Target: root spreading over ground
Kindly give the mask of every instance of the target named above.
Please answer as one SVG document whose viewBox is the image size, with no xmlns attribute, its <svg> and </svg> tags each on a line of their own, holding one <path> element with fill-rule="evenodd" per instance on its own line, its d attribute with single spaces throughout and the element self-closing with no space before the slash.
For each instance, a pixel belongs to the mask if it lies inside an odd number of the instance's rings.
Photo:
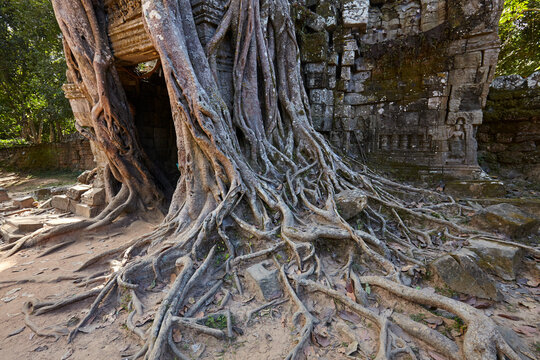
<svg viewBox="0 0 540 360">
<path fill-rule="evenodd" d="M 110 160 L 106 171 L 107 191 L 112 200 L 97 218 L 75 225 L 42 231 L 3 248 L 6 256 L 48 240 L 59 234 L 104 226 L 126 213 L 162 211 L 166 216 L 156 230 L 115 249 L 99 254 L 80 266 L 81 271 L 102 260 L 120 259 L 115 272 L 83 279 L 86 284 L 104 280 L 104 286 L 55 303 L 29 302 L 24 309 L 27 325 L 40 336 L 66 336 L 64 329 L 42 330 L 32 323 L 32 317 L 90 297 L 94 299 L 90 310 L 68 337 L 71 341 L 94 318 L 102 303 L 117 290 L 130 296 L 127 326 L 140 340 L 141 347 L 132 359 L 188 358 L 174 342 L 174 329 L 188 329 L 231 342 L 238 331 L 238 319 L 227 307 L 228 298 L 245 290 L 238 273 L 250 262 L 271 258 L 279 269 L 284 294 L 297 309 L 291 320 L 298 331 L 297 341 L 291 344 L 288 359 L 300 358 L 321 319 L 310 311 L 305 299 L 319 293 L 373 324 L 380 331 L 375 359 L 417 358 L 413 348 L 399 338 L 403 331 L 451 359 L 521 359 L 505 341 L 493 321 L 468 304 L 403 285 L 402 267 L 409 265 L 421 271 L 437 255 L 440 236 L 462 243 L 473 236 L 496 242 L 502 240 L 460 225 L 456 220 L 468 208 L 445 195 L 392 182 L 361 166 L 358 171 L 337 154 L 311 125 L 310 110 L 300 70 L 298 46 L 287 0 L 230 0 L 221 23 L 205 49 L 200 43 L 189 1 L 141 0 L 145 24 L 159 55 L 168 90 L 176 134 L 181 177 L 174 189 L 160 170 L 148 159 L 138 141 L 127 99 L 119 79 L 106 34 L 106 18 L 101 0 L 52 1 L 64 38 L 70 80 L 79 85 L 92 105 L 92 126 L 79 126 L 79 131 L 97 143 Z M 378 313 L 368 306 L 365 289 L 383 289 L 396 299 L 448 311 L 462 319 L 467 331 L 459 344 L 435 330 L 391 309 Z M 232 110 L 227 106 L 217 85 L 216 53 L 227 35 L 234 45 L 233 96 Z M 150 327 L 135 326 L 135 320 L 144 317 L 149 299 L 147 288 L 171 280 L 171 273 L 176 274 L 167 294 L 161 300 Z M 354 217 L 355 225 L 343 218 L 338 195 L 346 194 L 350 203 L 367 200 L 368 206 Z M 228 294 L 218 312 L 201 317 L 195 316 L 220 288 Z M 327 249 L 330 243 L 342 252 L 336 260 Z M 223 320 L 222 328 L 209 326 L 209 317 Z M 335 281 L 345 280 L 348 292 L 338 291 Z M 342 267 L 336 274 L 328 269 L 329 261 Z M 411 198 L 422 199 L 424 206 L 413 206 Z M 518 244 L 528 252 L 539 255 L 535 249 Z M 277 299 L 255 311 L 276 305 Z M 167 212 L 165 199 L 173 197 Z M 187 301 L 196 292 L 197 302 Z M 362 264 L 362 274 L 355 264 Z"/>
</svg>

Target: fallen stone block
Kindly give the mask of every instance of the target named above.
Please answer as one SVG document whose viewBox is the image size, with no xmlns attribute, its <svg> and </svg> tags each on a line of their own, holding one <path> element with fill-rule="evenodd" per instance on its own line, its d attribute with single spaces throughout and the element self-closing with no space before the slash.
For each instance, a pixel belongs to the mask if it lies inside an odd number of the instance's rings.
<svg viewBox="0 0 540 360">
<path fill-rule="evenodd" d="M 78 176 L 77 180 L 79 183 L 88 185 L 91 181 L 95 174 L 95 172 L 90 170 L 86 170 Z"/>
<path fill-rule="evenodd" d="M 16 231 L 24 234 L 33 232 L 43 227 L 43 224 L 41 220 L 34 217 L 21 217 L 19 218 L 12 218 L 6 219 L 5 223 L 10 225 L 17 229 Z"/>
<path fill-rule="evenodd" d="M 246 269 L 246 279 L 250 282 L 257 291 L 257 295 L 263 300 L 269 301 L 279 297 L 282 295 L 281 285 L 278 276 L 278 269 L 267 269 L 271 266 L 269 262 L 261 262 Z"/>
<path fill-rule="evenodd" d="M 93 206 L 99 206 L 104 204 L 105 202 L 105 192 L 103 188 L 92 188 L 84 193 L 81 197 L 81 202 L 88 205 Z"/>
<path fill-rule="evenodd" d="M 82 195 L 83 194 L 91 188 L 89 185 L 83 185 L 79 184 L 71 187 L 67 190 L 66 195 L 71 199 L 77 201 L 79 201 Z"/>
<path fill-rule="evenodd" d="M 24 197 L 18 198 L 13 200 L 14 205 L 18 207 L 20 209 L 28 208 L 32 208 L 35 201 L 33 197 L 29 196 Z"/>
<path fill-rule="evenodd" d="M 475 260 L 476 257 L 474 253 L 466 249 L 462 249 L 458 253 L 442 256 L 431 263 L 430 268 L 447 287 L 457 292 L 488 299 L 497 300 L 500 296 L 495 284 L 477 264 Z"/>
<path fill-rule="evenodd" d="M 335 196 L 335 200 L 340 214 L 345 220 L 349 220 L 359 214 L 364 210 L 367 205 L 367 198 L 363 192 L 359 190 L 346 190 L 341 192 Z"/>
<path fill-rule="evenodd" d="M 69 211 L 70 205 L 70 199 L 65 195 L 56 195 L 52 197 L 52 201 L 51 203 L 52 207 L 62 211 Z"/>
<path fill-rule="evenodd" d="M 532 215 L 523 211 L 516 206 L 505 203 L 495 205 L 491 205 L 480 211 L 471 218 L 471 224 L 485 230 L 494 230 L 514 238 L 524 237 L 537 232 L 540 224 L 539 219 Z"/>
<path fill-rule="evenodd" d="M 8 194 L 6 189 L 2 188 L 0 188 L 0 202 L 10 201 L 10 198 Z"/>
<path fill-rule="evenodd" d="M 17 232 L 17 229 L 13 226 L 9 224 L 5 224 L 0 227 L 0 234 L 5 244 L 6 243 L 12 243 L 18 240 L 23 237 L 23 234 Z"/>
<path fill-rule="evenodd" d="M 33 194 L 36 199 L 40 200 L 45 199 L 51 197 L 52 193 L 50 188 L 41 188 L 43 189 L 39 189 L 35 190 Z"/>
<path fill-rule="evenodd" d="M 489 180 L 462 180 L 460 181 L 451 181 L 446 183 L 445 188 L 445 192 L 451 195 L 461 197 L 483 198 L 502 197 L 507 193 L 503 183 L 499 181 Z"/>
<path fill-rule="evenodd" d="M 468 248 L 477 255 L 477 262 L 480 267 L 489 272 L 505 280 L 514 280 L 516 276 L 516 272 L 522 259 L 522 253 L 518 247 L 510 246 L 483 240 L 470 240 Z"/>
<path fill-rule="evenodd" d="M 87 204 L 78 203 L 75 207 L 75 214 L 86 218 L 92 218 L 98 215 L 101 209 L 101 207 L 97 206 L 91 206 Z"/>
</svg>

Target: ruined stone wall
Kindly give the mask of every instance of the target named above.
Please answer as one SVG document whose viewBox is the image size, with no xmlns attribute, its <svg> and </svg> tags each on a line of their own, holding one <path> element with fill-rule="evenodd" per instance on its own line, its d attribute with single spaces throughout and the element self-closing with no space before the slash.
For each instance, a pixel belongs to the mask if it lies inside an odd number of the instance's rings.
<svg viewBox="0 0 540 360">
<path fill-rule="evenodd" d="M 441 174 L 459 177 L 471 177 L 479 172 L 475 134 L 482 121 L 482 111 L 494 73 L 500 45 L 497 30 L 503 0 L 300 0 L 291 3 L 291 11 L 295 22 L 305 82 L 312 108 L 312 117 L 316 129 L 324 134 L 338 150 L 379 167 L 396 171 L 398 175 Z M 157 55 L 143 29 L 139 1 L 107 0 L 105 4 L 110 18 L 109 33 L 118 66 L 135 65 L 139 62 L 155 59 Z M 191 0 L 199 37 L 204 45 L 211 38 L 222 18 L 227 0 Z M 217 53 L 216 66 L 219 86 L 225 99 L 230 105 L 233 47 L 226 38 Z M 65 88 L 78 122 L 82 126 L 90 122 L 90 108 L 80 91 L 68 83 Z M 96 151 L 98 162 L 103 157 Z"/>
<path fill-rule="evenodd" d="M 349 155 L 370 160 L 374 165 L 396 170 L 402 175 L 406 171 L 416 176 L 418 172 L 435 173 L 467 177 L 477 172 L 475 132 L 482 119 L 482 110 L 494 72 L 499 50 L 497 27 L 502 1 L 421 0 L 403 1 L 379 0 L 351 0 L 329 1 L 306 0 L 293 6 L 300 42 L 302 65 L 312 107 L 312 116 L 316 128 L 327 135 L 333 145 Z"/>
<path fill-rule="evenodd" d="M 60 143 L 50 143 L 2 149 L 0 149 L 0 167 L 4 168 L 22 170 L 54 170 L 58 169 L 71 170 L 86 170 L 93 169 L 96 165 L 89 140 L 79 138 L 71 141 Z"/>
<path fill-rule="evenodd" d="M 540 72 L 536 72 L 527 78 L 515 75 L 496 78 L 491 86 L 484 114 L 484 121 L 478 131 L 478 153 L 481 164 L 487 170 L 491 172 L 501 172 L 508 175 L 510 171 L 522 173 L 531 180 L 540 182 Z"/>
</svg>

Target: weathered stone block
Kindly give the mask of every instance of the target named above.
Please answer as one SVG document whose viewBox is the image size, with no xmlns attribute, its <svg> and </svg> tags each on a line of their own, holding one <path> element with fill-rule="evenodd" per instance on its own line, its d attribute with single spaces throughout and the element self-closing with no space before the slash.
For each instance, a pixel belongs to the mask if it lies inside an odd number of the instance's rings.
<svg viewBox="0 0 540 360">
<path fill-rule="evenodd" d="M 480 267 L 475 262 L 475 254 L 469 250 L 463 249 L 456 253 L 443 256 L 435 260 L 430 266 L 433 271 L 445 285 L 454 291 L 487 299 L 497 300 L 500 296 L 494 283 Z"/>
<path fill-rule="evenodd" d="M 343 0 L 342 12 L 343 24 L 346 27 L 358 28 L 361 31 L 365 31 L 367 27 L 369 12 L 369 0 Z"/>
<path fill-rule="evenodd" d="M 86 218 L 92 218 L 98 215 L 101 209 L 99 206 L 91 206 L 87 204 L 82 204 L 80 203 L 75 205 L 75 214 Z"/>
<path fill-rule="evenodd" d="M 334 103 L 334 96 L 333 91 L 326 89 L 314 89 L 310 91 L 310 99 L 312 103 L 312 104 L 316 104 L 333 105 Z"/>
<path fill-rule="evenodd" d="M 324 61 L 327 59 L 328 47 L 328 33 L 325 31 L 321 31 L 323 32 L 308 34 L 303 34 L 301 38 L 302 40 L 302 48 L 301 57 L 303 62 L 315 63 Z"/>
<path fill-rule="evenodd" d="M 342 65 L 345 66 L 350 66 L 354 65 L 355 61 L 355 52 L 352 50 L 346 50 L 343 52 L 342 59 Z"/>
<path fill-rule="evenodd" d="M 483 198 L 502 197 L 506 195 L 506 191 L 502 182 L 493 180 L 460 180 L 456 181 L 451 181 L 446 183 L 445 192 L 455 196 L 479 198 Z"/>
<path fill-rule="evenodd" d="M 10 199 L 10 198 L 6 189 L 2 188 L 0 188 L 0 202 L 9 201 Z"/>
<path fill-rule="evenodd" d="M 103 188 L 92 188 L 84 193 L 81 197 L 81 201 L 85 204 L 92 206 L 99 206 L 104 204 L 105 202 L 105 192 Z"/>
<path fill-rule="evenodd" d="M 23 217 L 11 218 L 6 220 L 6 224 L 8 224 L 14 227 L 18 233 L 30 233 L 35 231 L 43 227 L 43 220 L 34 217 L 28 216 L 30 217 Z"/>
<path fill-rule="evenodd" d="M 76 185 L 69 188 L 66 193 L 69 198 L 78 202 L 82 194 L 91 189 L 89 188 L 92 188 L 88 185 Z"/>
<path fill-rule="evenodd" d="M 94 174 L 92 171 L 88 170 L 86 170 L 78 176 L 77 181 L 80 183 L 85 184 L 89 184 L 92 176 Z"/>
<path fill-rule="evenodd" d="M 468 248 L 477 255 L 478 265 L 485 270 L 496 275 L 505 280 L 514 280 L 515 278 L 518 267 L 522 259 L 522 253 L 518 247 L 511 246 L 482 240 L 470 240 Z"/>
<path fill-rule="evenodd" d="M 257 291 L 257 295 L 263 300 L 269 301 L 279 297 L 282 295 L 281 285 L 278 276 L 278 269 L 270 269 L 271 265 L 270 262 L 261 262 L 246 269 L 246 279 L 250 282 Z"/>
<path fill-rule="evenodd" d="M 470 52 L 460 55 L 456 55 L 454 59 L 454 66 L 456 69 L 463 68 L 476 68 L 481 65 L 482 61 L 482 51 L 474 51 Z"/>
<path fill-rule="evenodd" d="M 335 196 L 335 200 L 340 214 L 346 221 L 360 214 L 364 210 L 367 205 L 367 197 L 362 191 L 358 190 L 346 190 L 341 192 Z"/>
<path fill-rule="evenodd" d="M 486 230 L 495 230 L 499 232 L 515 238 L 523 237 L 536 232 L 540 223 L 539 219 L 532 215 L 523 211 L 514 205 L 503 203 L 502 204 L 492 205 L 484 209 L 473 216 L 471 220 L 472 224 Z"/>
<path fill-rule="evenodd" d="M 52 197 L 51 205 L 55 208 L 62 211 L 69 211 L 70 206 L 69 205 L 70 203 L 70 199 L 65 195 L 56 195 Z"/>
<path fill-rule="evenodd" d="M 25 208 L 29 208 L 33 207 L 34 202 L 35 202 L 34 198 L 30 196 L 28 196 L 19 198 L 13 200 L 14 205 L 21 209 Z"/>
</svg>

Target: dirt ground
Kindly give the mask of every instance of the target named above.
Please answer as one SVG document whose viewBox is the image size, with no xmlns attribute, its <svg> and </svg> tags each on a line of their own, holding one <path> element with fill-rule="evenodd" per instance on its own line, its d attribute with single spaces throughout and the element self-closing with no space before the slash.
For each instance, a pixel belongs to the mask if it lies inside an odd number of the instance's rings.
<svg viewBox="0 0 540 360">
<path fill-rule="evenodd" d="M 116 247 L 150 231 L 156 224 L 138 219 L 130 221 L 123 219 L 100 231 L 80 233 L 66 237 L 75 242 L 48 255 L 40 257 L 43 251 L 67 239 L 57 238 L 43 246 L 24 250 L 9 258 L 0 260 L 0 340 L 0 360 L 41 359 L 120 359 L 136 353 L 140 346 L 140 340 L 125 326 L 128 312 L 125 294 L 115 294 L 103 305 L 91 324 L 68 345 L 66 335 L 56 339 L 36 336 L 26 325 L 21 310 L 25 302 L 34 297 L 42 301 L 54 301 L 89 289 L 95 286 L 103 286 L 103 280 L 81 288 L 76 277 L 81 279 L 103 272 L 110 273 L 120 266 L 116 261 L 100 262 L 81 272 L 74 272 L 84 261 L 97 253 Z M 266 302 L 252 295 L 254 291 L 248 291 L 243 295 L 234 292 L 227 305 L 234 317 L 236 339 L 230 343 L 188 331 L 174 331 L 174 340 L 185 354 L 193 359 L 283 359 L 294 345 L 300 327 L 295 328 L 290 321 L 297 308 L 286 296 L 281 304 L 265 309 L 254 315 L 252 322 L 246 323 L 248 313 Z M 305 347 L 304 354 L 307 359 L 369 359 L 377 348 L 377 332 L 373 325 L 342 308 L 340 304 L 326 297 L 315 295 L 306 299 L 307 308 L 320 320 L 310 345 Z M 487 302 L 471 297 L 463 297 L 459 299 L 478 307 L 498 323 L 516 331 L 518 336 L 510 335 L 512 344 L 523 349 L 524 358 L 539 358 L 540 292 L 537 284 L 530 284 L 531 274 L 522 273 L 516 282 L 502 283 L 501 288 L 504 300 L 497 303 Z M 429 324 L 459 343 L 464 329 L 454 317 L 415 305 L 397 303 L 383 291 L 374 290 L 370 295 L 370 308 L 378 314 L 388 307 L 397 307 L 397 311 L 407 313 L 415 320 Z M 7 188 L 11 195 L 25 193 L 36 187 L 53 186 L 74 183 L 75 173 L 57 177 L 20 176 L 13 173 L 0 173 L 0 186 Z M 73 328 L 87 312 L 93 299 L 87 299 L 59 310 L 30 318 L 39 327 Z M 159 283 L 147 289 L 150 295 L 144 298 L 145 316 L 135 321 L 144 329 L 149 326 L 160 297 L 169 289 L 169 283 Z M 220 310 L 226 292 L 220 291 L 207 302 L 206 314 Z M 346 260 L 328 256 L 324 267 L 331 273 L 344 265 Z M 446 359 L 443 355 L 430 350 L 428 344 L 423 344 L 427 349 L 420 351 L 421 359 Z M 436 291 L 436 285 L 427 280 L 418 284 L 427 291 Z M 338 290 L 345 292 L 345 282 L 337 280 L 335 284 Z M 219 266 L 217 271 L 207 276 L 205 282 L 219 277 Z M 233 282 L 225 280 L 225 288 L 234 290 Z M 194 293 L 188 302 L 193 304 L 199 294 Z M 46 216 L 64 216 L 52 210 Z M 412 339 L 403 333 L 402 338 L 413 343 Z"/>
</svg>

